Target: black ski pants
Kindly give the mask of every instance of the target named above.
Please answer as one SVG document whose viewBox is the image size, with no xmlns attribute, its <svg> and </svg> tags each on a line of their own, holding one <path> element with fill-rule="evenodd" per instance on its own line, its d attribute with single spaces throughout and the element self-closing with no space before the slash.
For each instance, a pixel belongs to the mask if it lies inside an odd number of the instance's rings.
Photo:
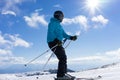
<svg viewBox="0 0 120 80">
<path fill-rule="evenodd" d="M 63 45 L 59 46 L 58 46 L 52 49 L 51 49 L 57 57 L 59 61 L 58 66 L 57 77 L 62 77 L 66 74 L 64 73 L 67 73 L 67 56 L 66 56 L 64 48 L 61 46 Z M 55 47 L 53 46 L 57 45 L 57 41 L 56 38 L 53 42 L 49 42 L 48 44 L 50 48 Z"/>
</svg>

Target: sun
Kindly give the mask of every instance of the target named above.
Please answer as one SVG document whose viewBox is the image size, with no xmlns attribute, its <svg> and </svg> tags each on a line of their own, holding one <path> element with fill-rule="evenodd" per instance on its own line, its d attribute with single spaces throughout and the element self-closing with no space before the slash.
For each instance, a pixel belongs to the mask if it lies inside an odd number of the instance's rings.
<svg viewBox="0 0 120 80">
<path fill-rule="evenodd" d="M 85 0 L 84 4 L 85 2 L 85 8 L 89 10 L 91 14 L 95 14 L 96 11 L 99 10 L 100 4 L 100 0 Z"/>
<path fill-rule="evenodd" d="M 93 9 L 99 6 L 99 0 L 87 0 L 86 5 L 91 8 Z"/>
</svg>

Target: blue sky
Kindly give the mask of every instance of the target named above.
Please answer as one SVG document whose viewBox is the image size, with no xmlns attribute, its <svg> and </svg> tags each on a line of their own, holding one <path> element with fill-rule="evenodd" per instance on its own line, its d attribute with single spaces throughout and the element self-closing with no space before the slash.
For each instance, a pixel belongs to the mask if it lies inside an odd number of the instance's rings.
<svg viewBox="0 0 120 80">
<path fill-rule="evenodd" d="M 62 10 L 65 16 L 64 20 L 61 24 L 66 32 L 71 35 L 79 35 L 78 39 L 74 42 L 72 41 L 69 46 L 66 50 L 66 53 L 68 57 L 68 64 L 101 64 L 115 62 L 119 61 L 120 53 L 120 36 L 119 38 L 120 30 L 120 26 L 119 28 L 120 22 L 120 11 L 118 10 L 120 1 L 118 0 L 63 0 L 11 0 L 0 0 L 0 65 L 0 70 L 4 67 L 9 64 L 11 65 L 16 64 L 24 64 L 37 56 L 48 49 L 49 49 L 46 42 L 47 32 L 47 26 L 51 17 L 53 17 L 53 15 L 54 11 L 58 10 Z M 52 52 L 48 52 L 47 54 L 41 57 L 32 63 L 37 64 L 44 64 Z M 52 64 L 57 62 L 55 55 L 51 60 L 50 63 Z M 66 44 L 70 41 L 67 41 L 65 45 L 68 45 Z"/>
</svg>

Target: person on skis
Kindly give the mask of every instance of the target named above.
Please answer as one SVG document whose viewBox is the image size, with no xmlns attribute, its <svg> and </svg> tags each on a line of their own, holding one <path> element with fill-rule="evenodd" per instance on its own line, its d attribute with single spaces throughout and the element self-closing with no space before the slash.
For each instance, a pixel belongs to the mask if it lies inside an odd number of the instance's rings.
<svg viewBox="0 0 120 80">
<path fill-rule="evenodd" d="M 54 53 L 57 57 L 59 61 L 58 65 L 57 78 L 62 77 L 64 77 L 67 72 L 67 57 L 65 51 L 65 50 L 62 45 L 62 42 L 64 38 L 67 39 L 75 41 L 77 38 L 77 36 L 72 36 L 67 34 L 64 30 L 60 23 L 63 21 L 64 15 L 62 11 L 59 10 L 54 12 L 54 16 L 50 19 L 50 21 L 48 25 L 47 40 L 48 45 L 49 47 Z M 53 46 L 58 45 L 55 47 Z"/>
</svg>

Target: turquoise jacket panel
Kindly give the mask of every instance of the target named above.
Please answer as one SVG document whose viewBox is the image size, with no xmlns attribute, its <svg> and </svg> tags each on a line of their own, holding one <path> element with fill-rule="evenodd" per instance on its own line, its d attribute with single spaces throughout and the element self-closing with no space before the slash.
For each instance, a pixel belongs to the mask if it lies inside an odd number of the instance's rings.
<svg viewBox="0 0 120 80">
<path fill-rule="evenodd" d="M 50 22 L 48 26 L 47 38 L 47 42 L 51 42 L 55 40 L 56 39 L 60 40 L 61 42 L 63 39 L 64 38 L 70 39 L 70 35 L 66 34 L 61 25 L 60 26 L 60 21 L 55 18 L 51 18 Z"/>
</svg>

